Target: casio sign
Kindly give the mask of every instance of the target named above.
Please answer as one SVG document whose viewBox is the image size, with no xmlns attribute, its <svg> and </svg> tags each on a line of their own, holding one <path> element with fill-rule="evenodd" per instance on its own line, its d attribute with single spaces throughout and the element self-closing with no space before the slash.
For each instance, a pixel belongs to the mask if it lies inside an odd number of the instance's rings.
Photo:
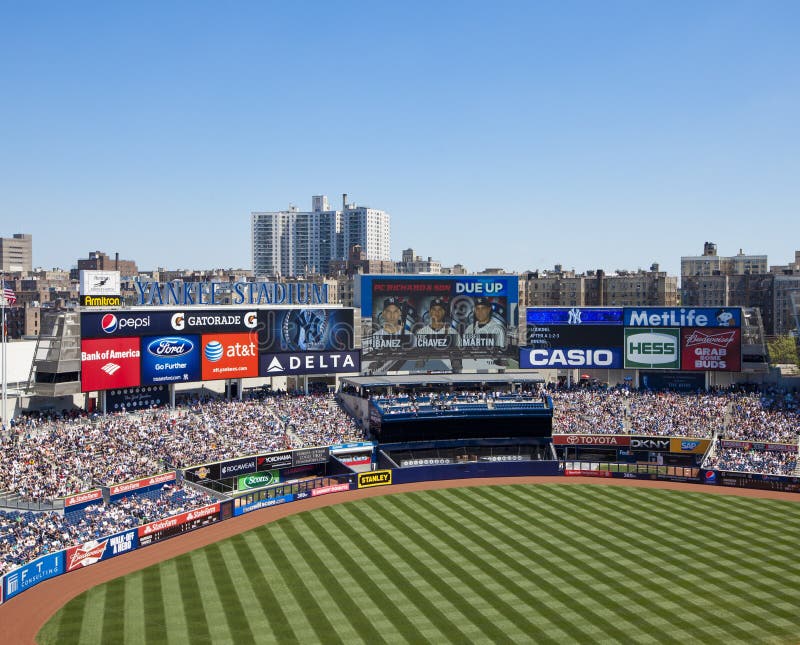
<svg viewBox="0 0 800 645">
<path fill-rule="evenodd" d="M 614 365 L 614 351 L 607 349 L 531 349 L 529 353 L 529 360 L 531 367 L 556 367 L 560 368 L 579 367 L 602 367 L 609 368 Z"/>
</svg>

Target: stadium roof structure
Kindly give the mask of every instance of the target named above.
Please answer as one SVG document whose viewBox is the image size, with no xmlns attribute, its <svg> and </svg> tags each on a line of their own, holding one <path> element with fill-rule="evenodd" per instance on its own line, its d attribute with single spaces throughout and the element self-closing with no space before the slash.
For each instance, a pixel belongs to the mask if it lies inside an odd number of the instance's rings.
<svg viewBox="0 0 800 645">
<path fill-rule="evenodd" d="M 470 373 L 442 374 L 420 374 L 389 376 L 368 376 L 346 377 L 342 378 L 341 382 L 347 385 L 360 388 L 369 388 L 403 386 L 417 386 L 448 385 L 455 386 L 471 384 L 506 384 L 512 382 L 543 383 L 546 381 L 536 372 L 505 372 L 503 373 Z"/>
</svg>

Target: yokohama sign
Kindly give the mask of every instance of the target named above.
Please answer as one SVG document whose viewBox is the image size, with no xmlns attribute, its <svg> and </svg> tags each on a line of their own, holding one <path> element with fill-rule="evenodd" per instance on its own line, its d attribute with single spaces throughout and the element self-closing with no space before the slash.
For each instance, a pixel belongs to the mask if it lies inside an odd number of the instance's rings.
<svg viewBox="0 0 800 645">
<path fill-rule="evenodd" d="M 626 447 L 630 445 L 630 436 L 606 435 L 591 435 L 569 434 L 567 435 L 553 435 L 553 443 L 556 445 L 597 446 L 614 447 Z"/>
</svg>

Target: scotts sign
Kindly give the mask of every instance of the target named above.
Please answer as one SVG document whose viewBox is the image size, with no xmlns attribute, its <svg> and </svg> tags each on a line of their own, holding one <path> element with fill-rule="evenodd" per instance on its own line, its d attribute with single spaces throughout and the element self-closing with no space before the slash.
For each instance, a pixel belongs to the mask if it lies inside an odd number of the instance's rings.
<svg viewBox="0 0 800 645">
<path fill-rule="evenodd" d="M 629 369 L 680 369 L 680 329 L 646 329 L 626 328 L 624 332 L 625 337 L 624 356 L 624 368 Z"/>
<path fill-rule="evenodd" d="M 586 435 L 570 434 L 568 435 L 553 435 L 553 444 L 558 445 L 593 446 L 618 447 L 628 447 L 630 444 L 630 436 L 604 435 Z"/>
<path fill-rule="evenodd" d="M 669 438 L 637 437 L 630 437 L 630 448 L 633 450 L 644 450 L 660 452 L 669 452 L 670 450 L 671 443 Z"/>
<path fill-rule="evenodd" d="M 280 470 L 270 470 L 272 471 L 261 472 L 249 475 L 239 477 L 237 481 L 237 490 L 245 490 L 259 488 L 272 485 L 280 482 Z"/>
</svg>

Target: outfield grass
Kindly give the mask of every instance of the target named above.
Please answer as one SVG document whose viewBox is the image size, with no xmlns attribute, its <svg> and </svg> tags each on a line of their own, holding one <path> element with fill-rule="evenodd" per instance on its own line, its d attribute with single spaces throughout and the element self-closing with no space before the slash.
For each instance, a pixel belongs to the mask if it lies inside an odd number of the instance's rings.
<svg viewBox="0 0 800 645">
<path fill-rule="evenodd" d="M 38 636 L 40 643 L 215 643 L 548 642 L 692 642 L 715 643 L 797 642 L 800 638 L 800 504 L 664 490 L 580 485 L 511 486 L 450 489 L 373 498 L 301 513 L 97 587 L 75 598 L 50 620 Z"/>
</svg>

